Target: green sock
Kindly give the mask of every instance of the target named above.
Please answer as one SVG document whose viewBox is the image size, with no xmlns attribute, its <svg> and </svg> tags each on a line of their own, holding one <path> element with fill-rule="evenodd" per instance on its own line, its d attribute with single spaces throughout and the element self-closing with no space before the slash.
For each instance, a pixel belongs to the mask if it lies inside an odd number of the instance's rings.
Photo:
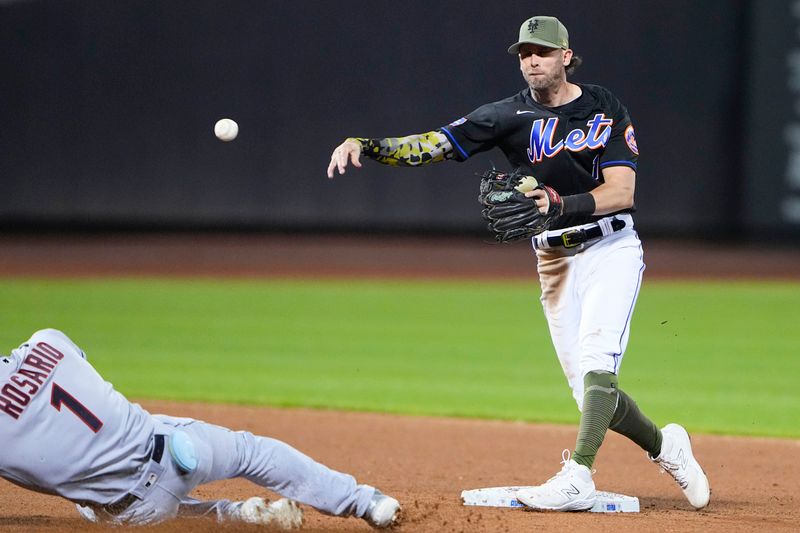
<svg viewBox="0 0 800 533">
<path fill-rule="evenodd" d="M 642 414 L 634 400 L 622 391 L 618 389 L 618 406 L 609 427 L 614 431 L 627 437 L 649 453 L 651 457 L 656 457 L 660 454 L 662 441 L 662 433 L 649 418 Z"/>
<path fill-rule="evenodd" d="M 598 451 L 603 441 L 615 412 L 617 401 L 617 376 L 608 372 L 588 372 L 584 378 L 584 398 L 579 430 L 574 453 L 572 457 L 574 461 L 591 469 Z"/>
</svg>

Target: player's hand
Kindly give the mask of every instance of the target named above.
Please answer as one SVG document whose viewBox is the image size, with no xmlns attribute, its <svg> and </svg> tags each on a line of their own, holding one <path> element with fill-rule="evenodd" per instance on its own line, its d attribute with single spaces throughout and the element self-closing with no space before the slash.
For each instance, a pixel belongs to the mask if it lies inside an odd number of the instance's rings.
<svg viewBox="0 0 800 533">
<path fill-rule="evenodd" d="M 529 198 L 533 198 L 536 206 L 541 214 L 546 214 L 549 208 L 549 202 L 546 194 L 543 190 L 539 189 L 535 189 L 525 193 L 525 196 Z"/>
<path fill-rule="evenodd" d="M 544 215 L 560 215 L 563 211 L 563 201 L 560 195 L 553 188 L 546 185 L 541 184 L 535 189 L 525 193 L 525 197 L 533 198 L 540 213 Z"/>
<path fill-rule="evenodd" d="M 334 169 L 338 169 L 340 175 L 344 174 L 348 162 L 351 162 L 353 166 L 358 168 L 363 167 L 359 160 L 361 153 L 361 144 L 356 141 L 348 139 L 341 144 L 333 151 L 330 163 L 327 170 L 327 174 L 328 178 L 334 178 Z"/>
</svg>

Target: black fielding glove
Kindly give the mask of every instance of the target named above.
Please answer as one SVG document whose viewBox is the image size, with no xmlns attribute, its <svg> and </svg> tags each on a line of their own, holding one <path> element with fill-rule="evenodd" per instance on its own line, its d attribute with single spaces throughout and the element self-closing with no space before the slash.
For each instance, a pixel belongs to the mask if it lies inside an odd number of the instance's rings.
<svg viewBox="0 0 800 533">
<path fill-rule="evenodd" d="M 562 207 L 561 198 L 555 190 L 548 186 L 540 184 L 534 177 L 521 174 L 517 169 L 511 173 L 506 173 L 493 169 L 481 174 L 479 201 L 484 207 L 481 214 L 488 224 L 488 228 L 498 242 L 511 242 L 527 238 L 547 230 L 559 215 Z M 542 189 L 548 195 L 549 205 L 548 213 L 542 214 L 537 207 L 533 198 L 526 197 L 524 193 L 537 188 Z"/>
</svg>

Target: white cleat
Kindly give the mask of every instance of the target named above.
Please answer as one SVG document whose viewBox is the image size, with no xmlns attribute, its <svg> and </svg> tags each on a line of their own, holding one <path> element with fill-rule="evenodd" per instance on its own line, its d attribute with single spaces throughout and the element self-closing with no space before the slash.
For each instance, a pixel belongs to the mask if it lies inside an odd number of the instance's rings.
<svg viewBox="0 0 800 533">
<path fill-rule="evenodd" d="M 390 527 L 399 522 L 400 504 L 395 498 L 385 495 L 376 489 L 366 512 L 362 518 L 373 527 L 381 529 Z"/>
<path fill-rule="evenodd" d="M 592 508 L 596 499 L 596 493 L 591 471 L 586 467 L 577 463 L 571 459 L 569 450 L 564 450 L 562 454 L 563 469 L 544 484 L 534 487 L 521 489 L 516 492 L 516 499 L 530 509 L 556 511 L 584 511 Z"/>
<path fill-rule="evenodd" d="M 707 506 L 710 500 L 710 488 L 708 478 L 692 453 L 690 437 L 684 428 L 677 424 L 669 424 L 661 430 L 663 437 L 661 452 L 659 456 L 655 458 L 647 456 L 653 461 L 660 466 L 662 470 L 670 474 L 678 484 L 691 505 L 696 509 L 701 509 Z"/>
<path fill-rule="evenodd" d="M 238 511 L 240 520 L 249 523 L 266 525 L 283 530 L 299 529 L 302 525 L 303 517 L 303 512 L 296 502 L 285 498 L 282 498 L 276 501 L 267 503 L 263 498 L 257 497 L 252 497 L 242 503 Z"/>
<path fill-rule="evenodd" d="M 87 506 L 83 506 L 76 503 L 76 508 L 80 516 L 85 520 L 94 523 L 99 523 L 99 519 L 93 509 Z"/>
</svg>

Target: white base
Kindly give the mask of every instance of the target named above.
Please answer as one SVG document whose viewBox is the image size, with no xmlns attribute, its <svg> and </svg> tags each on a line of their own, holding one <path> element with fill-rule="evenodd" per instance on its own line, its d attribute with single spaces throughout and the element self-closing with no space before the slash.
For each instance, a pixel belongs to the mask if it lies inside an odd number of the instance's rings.
<svg viewBox="0 0 800 533">
<path fill-rule="evenodd" d="M 526 506 L 516 499 L 516 491 L 531 487 L 492 487 L 462 491 L 461 498 L 465 506 L 479 506 L 521 508 Z M 597 500 L 589 512 L 611 513 L 624 512 L 640 512 L 639 498 L 608 492 L 596 491 Z"/>
</svg>

